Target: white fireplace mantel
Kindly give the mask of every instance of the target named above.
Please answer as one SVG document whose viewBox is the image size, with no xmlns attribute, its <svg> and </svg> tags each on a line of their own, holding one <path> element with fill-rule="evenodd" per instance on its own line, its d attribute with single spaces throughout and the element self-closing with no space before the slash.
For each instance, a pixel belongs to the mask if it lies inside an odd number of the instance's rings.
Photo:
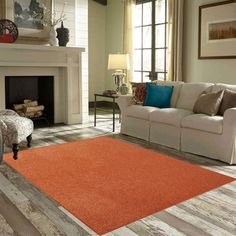
<svg viewBox="0 0 236 236">
<path fill-rule="evenodd" d="M 36 45 L 10 44 L 0 44 L 0 109 L 5 109 L 5 76 L 37 76 L 50 75 L 54 76 L 54 91 L 55 123 L 63 122 L 69 124 L 83 123 L 88 121 L 88 80 L 86 77 L 82 78 L 82 54 L 85 50 L 84 48 L 72 47 L 55 47 Z"/>
</svg>

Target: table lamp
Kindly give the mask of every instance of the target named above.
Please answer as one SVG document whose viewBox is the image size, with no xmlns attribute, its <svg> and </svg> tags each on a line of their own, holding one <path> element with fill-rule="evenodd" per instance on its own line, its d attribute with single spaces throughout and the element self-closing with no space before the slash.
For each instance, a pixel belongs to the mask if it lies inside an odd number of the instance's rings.
<svg viewBox="0 0 236 236">
<path fill-rule="evenodd" d="M 126 75 L 123 71 L 124 70 L 128 70 L 130 69 L 129 56 L 128 54 L 109 54 L 108 65 L 108 70 L 115 70 L 115 74 L 114 72 L 112 75 L 115 79 L 115 83 L 117 86 L 117 87 L 116 91 L 119 92 L 120 90 L 120 88 Z"/>
</svg>

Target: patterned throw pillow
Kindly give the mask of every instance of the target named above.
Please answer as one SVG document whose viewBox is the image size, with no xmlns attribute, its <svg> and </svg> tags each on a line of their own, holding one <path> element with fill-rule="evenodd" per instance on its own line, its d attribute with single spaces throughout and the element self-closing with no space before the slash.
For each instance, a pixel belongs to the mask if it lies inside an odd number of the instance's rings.
<svg viewBox="0 0 236 236">
<path fill-rule="evenodd" d="M 132 85 L 132 96 L 133 96 L 132 100 L 133 104 L 139 105 L 143 105 L 146 95 L 146 83 L 131 83 Z"/>
</svg>

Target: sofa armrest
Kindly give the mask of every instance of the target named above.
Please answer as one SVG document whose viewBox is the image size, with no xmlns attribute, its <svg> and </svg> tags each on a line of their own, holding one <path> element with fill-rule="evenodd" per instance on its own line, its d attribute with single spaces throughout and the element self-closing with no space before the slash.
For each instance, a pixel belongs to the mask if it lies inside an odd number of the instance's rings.
<svg viewBox="0 0 236 236">
<path fill-rule="evenodd" d="M 132 105 L 132 95 L 120 95 L 117 100 L 117 104 L 118 104 L 121 111 L 121 115 L 122 113 L 124 116 L 127 107 L 131 105 Z"/>
<path fill-rule="evenodd" d="M 228 132 L 227 133 L 236 135 L 236 108 L 232 108 L 227 110 L 226 110 L 224 114 L 223 127 L 224 132 Z"/>
</svg>

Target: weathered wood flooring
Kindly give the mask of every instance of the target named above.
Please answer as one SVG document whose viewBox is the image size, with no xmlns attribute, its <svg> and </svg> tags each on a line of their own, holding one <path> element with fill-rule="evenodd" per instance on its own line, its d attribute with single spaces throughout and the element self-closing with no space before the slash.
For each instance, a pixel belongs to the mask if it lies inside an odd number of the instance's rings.
<svg viewBox="0 0 236 236">
<path fill-rule="evenodd" d="M 40 191 L 33 186 L 25 179 L 4 163 L 0 167 L 0 235 L 20 235 L 24 236 L 51 235 L 67 235 L 71 236 L 96 235 L 93 231 L 55 202 L 49 199 Z M 108 236 L 123 236 L 171 235 L 176 236 L 183 235 L 200 236 L 209 235 L 220 236 L 227 235 L 231 236 L 236 235 L 236 181 L 214 190 L 152 215 L 116 230 L 105 235 Z M 32 148 L 50 145 L 95 137 L 102 135 L 110 135 L 114 138 L 119 139 L 159 152 L 167 154 L 171 156 L 229 176 L 236 177 L 236 166 L 230 166 L 220 162 L 194 155 L 181 153 L 171 149 L 152 144 L 133 138 L 117 134 L 111 134 L 112 125 L 110 120 L 105 120 L 99 121 L 96 128 L 93 127 L 93 118 L 91 115 L 91 122 L 86 125 L 74 125 L 70 126 L 62 125 L 55 127 L 47 128 L 43 128 L 35 130 Z M 107 113 L 103 113 L 103 117 L 108 117 Z M 117 122 L 117 131 L 120 125 Z M 25 142 L 22 146 L 24 149 Z"/>
</svg>

